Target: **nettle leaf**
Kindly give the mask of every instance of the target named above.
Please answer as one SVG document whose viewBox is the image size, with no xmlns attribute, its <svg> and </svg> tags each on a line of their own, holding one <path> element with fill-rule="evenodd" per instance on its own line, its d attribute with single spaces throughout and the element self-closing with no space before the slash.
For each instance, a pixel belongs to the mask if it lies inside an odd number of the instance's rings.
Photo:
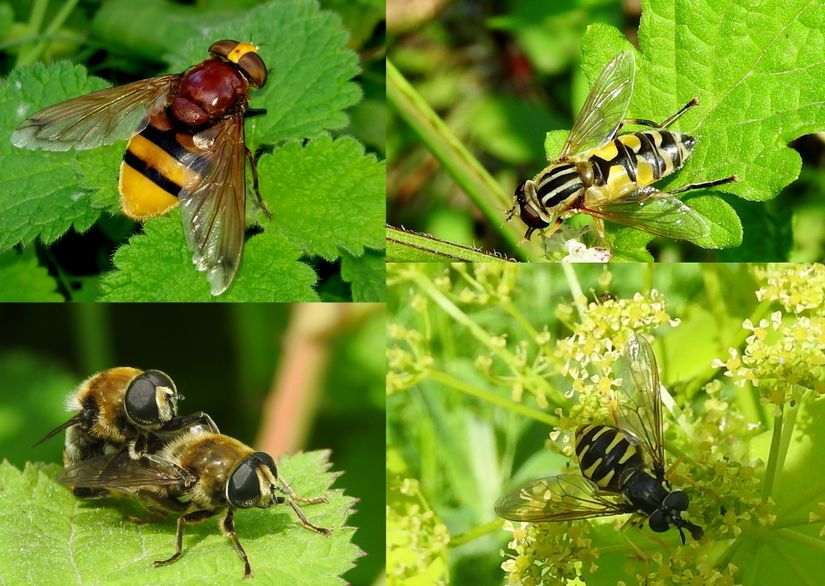
<svg viewBox="0 0 825 586">
<path fill-rule="evenodd" d="M 244 259 L 233 287 L 219 300 L 274 301 L 316 300 L 315 276 L 307 265 L 296 263 L 299 250 L 333 260 L 343 251 L 361 257 L 365 246 L 381 250 L 385 186 L 383 164 L 364 154 L 361 145 L 350 138 L 333 142 L 328 136 L 305 148 L 287 143 L 283 156 L 275 145 L 281 141 L 315 135 L 327 129 L 344 127 L 349 120 L 343 110 L 359 100 L 362 92 L 350 79 L 359 72 L 356 53 L 346 48 L 347 35 L 337 15 L 320 10 L 316 0 L 287 0 L 258 6 L 240 17 L 213 28 L 202 28 L 202 36 L 189 40 L 179 54 L 169 56 L 173 71 L 182 71 L 205 58 L 208 45 L 221 38 L 247 39 L 261 45 L 260 54 L 271 70 L 266 87 L 250 94 L 251 107 L 267 109 L 267 115 L 252 117 L 246 123 L 247 143 L 252 151 L 276 149 L 261 156 L 260 176 L 263 194 L 276 218 L 247 243 Z M 48 67 L 38 65 L 16 70 L 4 84 L 8 90 L 0 106 L 0 165 L 0 250 L 38 238 L 48 244 L 72 227 L 82 233 L 99 218 L 99 209 L 119 210 L 117 180 L 124 142 L 88 151 L 61 153 L 16 149 L 8 142 L 12 130 L 33 111 L 107 86 L 101 79 L 87 77 L 83 68 L 61 63 Z M 174 235 L 167 220 L 157 219 L 145 223 L 146 237 L 134 237 L 128 247 L 137 246 L 137 251 L 122 250 L 115 256 L 118 272 L 103 279 L 108 300 L 205 301 L 206 277 L 194 270 L 178 224 Z M 327 168 L 344 174 L 331 193 L 316 182 Z M 290 201 L 290 209 L 279 217 L 277 201 Z M 295 230 L 280 225 L 300 216 Z M 248 204 L 249 215 L 257 215 L 252 203 Z M 356 191 L 351 181 L 363 182 Z M 307 196 L 296 202 L 292 194 Z M 303 222 L 313 223 L 310 231 Z"/>
<path fill-rule="evenodd" d="M 124 519 L 128 515 L 146 515 L 141 507 L 127 500 L 109 499 L 86 501 L 75 498 L 69 490 L 54 480 L 61 467 L 41 463 L 27 464 L 22 472 L 7 462 L 0 463 L 0 521 L 4 529 L 0 534 L 0 575 L 5 583 L 68 584 L 173 583 L 177 584 L 242 583 L 243 565 L 229 540 L 219 532 L 219 517 L 184 527 L 182 558 L 167 567 L 153 568 L 151 562 L 168 558 L 175 550 L 175 519 L 139 525 Z M 330 489 L 337 474 L 329 471 L 329 451 L 317 451 L 280 458 L 279 470 L 299 494 L 312 496 L 326 493 L 330 503 L 301 506 L 312 523 L 332 529 L 332 534 L 327 537 L 305 530 L 287 505 L 237 511 L 235 517 L 236 533 L 249 557 L 254 577 L 266 583 L 304 585 L 339 585 L 345 582 L 339 577 L 354 564 L 361 551 L 350 541 L 356 529 L 345 526 L 356 500 L 339 489 Z"/>
<path fill-rule="evenodd" d="M 56 292 L 57 286 L 55 281 L 48 273 L 47 269 L 40 266 L 32 248 L 26 249 L 22 253 L 12 250 L 0 254 L 0 302 L 14 301 L 19 302 L 51 302 L 62 301 L 63 297 Z"/>
<path fill-rule="evenodd" d="M 683 169 L 660 184 L 662 189 L 674 189 L 687 184 L 737 175 L 740 181 L 683 198 L 711 221 L 711 236 L 697 244 L 710 248 L 725 248 L 741 244 L 741 227 L 733 209 L 714 193 L 722 191 L 750 200 L 763 201 L 774 197 L 798 176 L 801 165 L 800 155 L 786 145 L 796 137 L 825 129 L 825 110 L 822 98 L 825 93 L 825 5 L 814 0 L 770 1 L 757 6 L 732 0 L 706 4 L 668 2 L 664 0 L 647 0 L 643 5 L 636 62 L 636 85 L 628 116 L 663 121 L 695 96 L 701 103 L 680 118 L 673 128 L 697 136 L 697 147 Z M 611 57 L 621 50 L 634 50 L 617 29 L 603 25 L 591 25 L 583 40 L 584 69 L 592 81 Z"/>
<path fill-rule="evenodd" d="M 365 155 L 361 144 L 350 138 L 335 139 L 324 135 L 303 147 L 296 142 L 288 143 L 268 157 L 263 157 L 260 165 L 261 191 L 273 216 L 272 226 L 292 242 L 297 242 L 309 253 L 330 260 L 337 258 L 342 250 L 356 256 L 362 256 L 365 246 L 377 250 L 384 248 L 386 173 L 384 164 L 371 155 Z"/>
<path fill-rule="evenodd" d="M 342 265 L 341 272 L 343 279 L 351 284 L 353 302 L 379 302 L 386 299 L 386 266 L 384 254 L 374 251 L 366 250 L 363 256 L 356 257 L 346 253 L 342 254 Z"/>
<path fill-rule="evenodd" d="M 84 68 L 63 62 L 48 67 L 38 64 L 14 70 L 6 80 L 0 81 L 0 251 L 7 250 L 17 244 L 27 244 L 38 238 L 46 244 L 53 242 L 72 227 L 79 232 L 87 231 L 97 219 L 100 212 L 92 207 L 89 196 L 90 189 L 83 185 L 73 162 L 91 156 L 86 152 L 59 153 L 15 148 L 10 141 L 12 131 L 27 117 L 43 107 L 106 87 L 104 80 L 87 76 Z M 116 178 L 110 189 L 117 190 Z M 116 168 L 111 173 L 117 178 Z"/>
<path fill-rule="evenodd" d="M 134 236 L 115 253 L 114 262 L 118 270 L 104 275 L 101 285 L 103 292 L 102 300 L 111 302 L 136 301 L 187 301 L 191 302 L 220 301 L 270 302 L 311 301 L 319 300 L 313 288 L 317 278 L 312 268 L 298 260 L 302 253 L 300 247 L 277 233 L 268 231 L 251 237 L 246 241 L 241 268 L 233 284 L 227 292 L 217 297 L 211 295 L 208 283 L 203 273 L 197 271 L 187 248 L 182 230 L 179 209 L 167 215 L 144 224 L 144 234 Z"/>
</svg>

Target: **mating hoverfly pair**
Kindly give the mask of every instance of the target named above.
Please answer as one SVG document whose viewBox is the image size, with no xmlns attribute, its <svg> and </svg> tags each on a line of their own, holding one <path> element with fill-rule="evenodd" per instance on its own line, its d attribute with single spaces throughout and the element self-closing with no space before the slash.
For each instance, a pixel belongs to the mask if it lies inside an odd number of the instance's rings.
<svg viewBox="0 0 825 586">
<path fill-rule="evenodd" d="M 550 228 L 544 235 L 549 238 L 565 220 L 578 213 L 586 213 L 593 218 L 599 243 L 605 241 L 604 221 L 625 225 L 659 236 L 694 241 L 709 236 L 710 228 L 705 218 L 674 196 L 688 191 L 707 188 L 735 181 L 735 176 L 687 185 L 670 192 L 659 191 L 651 185 L 681 168 L 695 147 L 696 138 L 687 134 L 670 131 L 668 127 L 699 102 L 695 97 L 675 114 L 660 124 L 649 120 L 625 118 L 633 92 L 635 76 L 634 54 L 622 51 L 607 64 L 594 84 L 568 136 L 558 159 L 542 170 L 531 180 L 522 181 L 515 190 L 512 207 L 507 214 L 508 222 L 516 213 L 528 227 L 524 237 L 528 240 L 534 231 Z M 624 124 L 649 125 L 653 130 L 618 135 Z"/>
<path fill-rule="evenodd" d="M 614 411 L 615 426 L 596 424 L 579 426 L 575 433 L 575 450 L 581 473 L 565 473 L 529 482 L 500 498 L 495 506 L 496 513 L 504 519 L 522 522 L 566 521 L 631 513 L 631 522 L 646 519 L 651 530 L 662 533 L 676 526 L 684 545 L 686 529 L 695 541 L 702 538 L 702 528 L 682 518 L 690 503 L 687 496 L 682 490 L 672 490 L 665 476 L 661 391 L 655 356 L 648 342 L 642 336 L 632 336 L 625 347 L 629 374 L 634 386 L 625 385 L 618 394 Z"/>
<path fill-rule="evenodd" d="M 266 111 L 249 108 L 247 97 L 250 89 L 263 87 L 267 79 L 267 69 L 254 44 L 222 39 L 209 47 L 210 58 L 179 74 L 164 75 L 94 92 L 40 110 L 24 120 L 12 134 L 11 143 L 18 147 L 58 151 L 90 149 L 124 139 L 130 139 L 120 168 L 119 189 L 122 212 L 134 220 L 143 221 L 165 214 L 180 204 L 185 238 L 198 271 L 206 271 L 213 295 L 220 295 L 231 285 L 240 264 L 244 242 L 246 195 L 245 160 L 249 160 L 258 204 L 267 218 L 272 218 L 259 193 L 255 161 L 244 141 L 244 119 Z"/>
<path fill-rule="evenodd" d="M 326 497 L 304 498 L 299 496 L 280 475 L 271 456 L 254 450 L 234 438 L 221 434 L 209 415 L 203 412 L 177 416 L 177 404 L 181 397 L 170 377 L 161 371 L 119 367 L 101 372 L 84 381 L 71 394 L 67 403 L 74 416 L 47 434 L 39 443 L 66 429 L 64 469 L 57 480 L 70 487 L 77 497 L 123 496 L 135 498 L 151 513 L 158 515 L 178 514 L 175 553 L 167 559 L 154 562 L 155 567 L 170 564 L 181 557 L 183 525 L 202 521 L 225 511 L 221 524 L 222 531 L 232 542 L 244 565 L 244 579 L 252 574 L 249 560 L 235 533 L 234 510 L 254 507 L 265 508 L 277 504 L 288 504 L 305 528 L 326 536 L 332 532 L 311 523 L 296 503 L 326 503 Z M 131 519 L 140 522 L 152 519 Z"/>
</svg>

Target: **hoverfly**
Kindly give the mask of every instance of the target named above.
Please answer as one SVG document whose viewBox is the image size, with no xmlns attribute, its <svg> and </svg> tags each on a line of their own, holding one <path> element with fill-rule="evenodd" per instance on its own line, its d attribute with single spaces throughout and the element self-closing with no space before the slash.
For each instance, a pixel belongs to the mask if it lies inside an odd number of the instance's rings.
<svg viewBox="0 0 825 586">
<path fill-rule="evenodd" d="M 45 108 L 26 119 L 12 134 L 11 142 L 18 147 L 58 151 L 93 148 L 131 137 L 120 168 L 119 189 L 122 211 L 131 219 L 142 221 L 164 214 L 181 204 L 184 233 L 198 271 L 206 271 L 213 295 L 220 295 L 230 286 L 240 263 L 244 241 L 246 190 L 245 158 L 251 163 L 254 190 L 260 207 L 267 217 L 271 217 L 260 196 L 255 161 L 245 144 L 243 119 L 266 111 L 249 109 L 247 97 L 250 87 L 262 88 L 267 80 L 267 69 L 255 45 L 222 39 L 209 47 L 209 58 L 180 74 L 164 75 L 94 92 Z"/>
<path fill-rule="evenodd" d="M 635 76 L 634 54 L 622 51 L 608 63 L 594 84 L 569 134 L 558 159 L 543 169 L 531 180 L 522 181 L 515 190 L 512 207 L 507 214 L 508 222 L 517 212 L 528 228 L 524 238 L 529 239 L 534 231 L 552 227 L 544 236 L 552 235 L 566 219 L 578 213 L 588 213 L 593 219 L 599 240 L 605 241 L 604 220 L 632 227 L 656 235 L 675 239 L 696 240 L 709 235 L 709 226 L 702 216 L 674 196 L 692 190 L 701 189 L 736 181 L 736 176 L 688 185 L 670 192 L 657 191 L 651 184 L 681 168 L 695 147 L 696 139 L 691 135 L 669 131 L 668 127 L 699 101 L 695 98 L 661 124 L 642 119 L 625 119 L 633 91 Z M 644 125 L 655 129 L 616 136 L 624 124 Z"/>
<path fill-rule="evenodd" d="M 655 532 L 663 532 L 675 526 L 685 544 L 684 528 L 696 540 L 702 539 L 702 528 L 682 518 L 681 514 L 688 509 L 688 496 L 682 490 L 671 490 L 665 475 L 660 381 L 654 354 L 648 342 L 641 336 L 630 337 L 626 350 L 630 375 L 634 384 L 632 388 L 624 387 L 618 395 L 614 415 L 616 426 L 594 424 L 579 426 L 575 434 L 575 449 L 581 474 L 566 473 L 529 482 L 500 498 L 495 505 L 496 514 L 508 520 L 531 522 L 564 521 L 632 513 L 637 520 L 647 518 L 648 526 Z"/>
<path fill-rule="evenodd" d="M 84 380 L 68 397 L 67 406 L 75 415 L 45 435 L 35 446 L 66 429 L 64 466 L 68 468 L 93 457 L 124 452 L 132 459 L 156 459 L 152 452 L 162 447 L 163 443 L 191 430 L 195 426 L 202 426 L 215 433 L 219 430 L 208 414 L 200 412 L 178 417 L 178 402 L 181 398 L 170 376 L 158 370 L 144 370 L 128 367 L 116 367 L 98 373 Z M 80 497 L 100 496 L 106 492 L 76 488 L 73 493 Z"/>
<path fill-rule="evenodd" d="M 167 559 L 154 562 L 155 568 L 178 561 L 182 554 L 183 525 L 203 521 L 225 511 L 220 527 L 222 532 L 230 539 L 244 564 L 244 578 L 251 576 L 251 566 L 247 555 L 236 535 L 234 524 L 235 509 L 266 508 L 278 504 L 288 504 L 305 528 L 328 537 L 331 531 L 311 523 L 296 503 L 327 503 L 326 496 L 307 498 L 298 496 L 278 472 L 273 458 L 264 452 L 258 452 L 229 436 L 197 430 L 178 437 L 160 450 L 155 459 L 132 460 L 125 452 L 95 457 L 66 468 L 57 480 L 73 488 L 108 491 L 135 497 L 152 513 L 178 515 L 175 553 Z"/>
</svg>

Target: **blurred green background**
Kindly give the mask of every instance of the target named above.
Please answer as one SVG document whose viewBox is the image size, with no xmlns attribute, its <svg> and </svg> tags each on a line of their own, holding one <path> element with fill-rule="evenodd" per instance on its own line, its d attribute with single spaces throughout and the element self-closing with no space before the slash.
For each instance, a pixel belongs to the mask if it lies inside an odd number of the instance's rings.
<svg viewBox="0 0 825 586">
<path fill-rule="evenodd" d="M 546 165 L 544 145 L 545 132 L 569 128 L 588 92 L 588 83 L 579 66 L 580 40 L 589 24 L 603 23 L 618 27 L 634 43 L 641 13 L 640 0 L 431 0 L 413 3 L 402 0 L 388 0 L 388 56 L 399 71 L 509 195 L 520 180 L 531 177 Z M 741 248 L 715 252 L 659 238 L 649 247 L 655 259 L 674 261 L 778 261 L 813 262 L 825 257 L 825 140 L 821 134 L 803 137 L 791 143 L 804 159 L 800 178 L 765 204 L 735 200 L 733 204 L 745 227 L 745 239 Z M 388 171 L 388 223 L 461 244 L 518 257 L 519 253 L 502 237 L 501 228 L 487 220 L 394 109 L 390 108 L 387 133 L 390 164 Z M 506 220 L 501 209 L 501 225 Z"/>
<path fill-rule="evenodd" d="M 168 73 L 168 56 L 178 53 L 187 40 L 220 23 L 241 18 L 250 9 L 269 0 L 140 0 L 0 0 L 0 75 L 6 76 L 14 67 L 32 63 L 65 60 L 84 65 L 91 73 L 117 85 Z M 330 134 L 337 136 L 353 136 L 363 144 L 367 152 L 385 159 L 385 127 L 386 123 L 384 45 L 384 0 L 321 0 L 320 6 L 339 15 L 349 33 L 348 47 L 358 54 L 361 73 L 352 79 L 363 91 L 362 99 L 346 112 L 351 124 Z M 139 225 L 120 214 L 104 214 L 89 231 L 81 234 L 72 229 L 48 247 L 39 242 L 33 245 L 40 265 L 48 267 L 51 275 L 57 277 L 61 294 L 74 301 L 96 300 L 100 275 L 113 269 L 112 256 L 119 246 L 140 229 Z M 323 301 L 346 301 L 352 299 L 350 284 L 342 279 L 340 259 L 330 262 L 319 257 L 305 258 L 320 278 L 316 289 Z"/>
<path fill-rule="evenodd" d="M 353 540 L 367 554 L 343 577 L 352 584 L 371 585 L 383 574 L 385 551 L 384 497 L 385 457 L 384 374 L 384 306 L 376 304 L 245 305 L 234 307 L 203 305 L 24 305 L 0 304 L 0 457 L 21 468 L 28 461 L 61 462 L 64 434 L 37 447 L 31 446 L 47 432 L 70 417 L 64 407 L 65 398 L 83 379 L 100 370 L 116 366 L 160 369 L 169 374 L 185 399 L 178 408 L 181 413 L 203 410 L 210 413 L 222 431 L 252 446 L 265 430 L 261 429 L 264 401 L 276 384 L 276 375 L 298 359 L 293 350 L 308 339 L 295 324 L 308 319 L 319 322 L 309 340 L 324 357 L 325 367 L 307 375 L 317 377 L 315 407 L 306 418 L 295 417 L 296 434 L 304 439 L 291 451 L 330 449 L 333 470 L 344 472 L 334 486 L 361 500 L 348 524 L 358 529 Z"/>
</svg>

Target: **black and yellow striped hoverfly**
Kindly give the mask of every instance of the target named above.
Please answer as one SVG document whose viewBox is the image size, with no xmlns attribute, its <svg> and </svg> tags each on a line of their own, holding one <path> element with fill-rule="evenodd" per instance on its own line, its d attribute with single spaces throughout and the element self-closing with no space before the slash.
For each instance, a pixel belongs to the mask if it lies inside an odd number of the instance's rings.
<svg viewBox="0 0 825 586">
<path fill-rule="evenodd" d="M 98 91 L 50 106 L 29 116 L 12 134 L 11 143 L 18 147 L 58 151 L 90 149 L 122 139 L 130 138 L 120 169 L 119 189 L 122 211 L 131 219 L 142 221 L 164 214 L 180 204 L 185 237 L 198 270 L 206 272 L 213 296 L 221 294 L 231 285 L 240 264 L 244 242 L 246 191 L 245 162 L 249 160 L 258 204 L 267 217 L 271 217 L 259 193 L 255 160 L 245 143 L 243 119 L 266 111 L 249 108 L 248 96 L 250 89 L 263 87 L 267 78 L 267 69 L 254 44 L 222 39 L 209 46 L 209 57 L 180 74 L 164 75 Z"/>
<path fill-rule="evenodd" d="M 494 507 L 498 515 L 511 521 L 538 522 L 564 521 L 631 513 L 639 520 L 646 519 L 653 532 L 663 532 L 675 526 L 685 544 L 685 528 L 696 541 L 704 535 L 702 528 L 682 518 L 690 502 L 682 490 L 672 490 L 666 478 L 663 441 L 661 390 L 655 357 L 649 343 L 641 336 L 630 337 L 626 350 L 628 369 L 634 385 L 625 385 L 618 394 L 614 414 L 616 426 L 591 424 L 578 427 L 575 434 L 575 450 L 581 474 L 566 473 L 529 482 L 500 498 Z"/>
<path fill-rule="evenodd" d="M 687 185 L 670 192 L 659 191 L 650 185 L 681 168 L 695 147 L 696 137 L 666 129 L 699 101 L 694 98 L 675 114 L 660 124 L 649 120 L 625 118 L 633 92 L 635 76 L 635 63 L 633 52 L 621 52 L 608 63 L 594 84 L 563 146 L 560 157 L 542 170 L 531 180 L 522 181 L 515 190 L 512 207 L 507 214 L 508 222 L 517 212 L 528 228 L 524 237 L 529 239 L 534 231 L 551 227 L 544 235 L 548 237 L 558 229 L 564 220 L 578 213 L 586 213 L 593 218 L 598 238 L 602 242 L 606 241 L 603 220 L 632 227 L 656 235 L 674 239 L 695 240 L 708 236 L 711 231 L 705 218 L 674 195 L 736 181 L 736 176 Z M 624 124 L 650 126 L 653 130 L 618 135 Z"/>
</svg>

